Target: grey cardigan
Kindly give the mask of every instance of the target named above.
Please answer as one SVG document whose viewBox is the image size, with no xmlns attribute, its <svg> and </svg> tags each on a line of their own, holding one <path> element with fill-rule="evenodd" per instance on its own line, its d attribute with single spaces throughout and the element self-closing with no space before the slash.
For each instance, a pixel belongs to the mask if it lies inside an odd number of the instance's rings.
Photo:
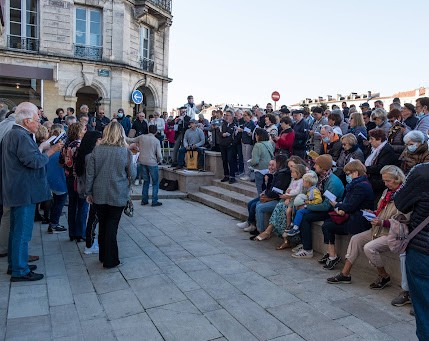
<svg viewBox="0 0 429 341">
<path fill-rule="evenodd" d="M 130 197 L 130 193 L 128 175 L 128 154 L 131 158 L 131 152 L 125 147 L 104 145 L 100 145 L 95 147 L 88 160 L 86 167 L 86 194 L 93 196 L 94 203 L 101 205 L 106 204 L 111 206 L 124 207 Z M 136 168 L 131 166 L 130 172 L 132 180 L 136 175 Z"/>
</svg>

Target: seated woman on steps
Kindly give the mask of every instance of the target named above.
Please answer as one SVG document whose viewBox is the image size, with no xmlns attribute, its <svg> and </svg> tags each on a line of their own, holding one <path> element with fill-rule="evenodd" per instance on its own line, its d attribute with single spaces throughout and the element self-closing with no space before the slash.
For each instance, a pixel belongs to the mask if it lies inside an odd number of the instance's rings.
<svg viewBox="0 0 429 341">
<path fill-rule="evenodd" d="M 380 253 L 390 251 L 387 242 L 387 237 L 390 225 L 389 219 L 395 219 L 404 215 L 396 208 L 393 198 L 396 192 L 405 180 L 405 175 L 397 166 L 389 165 L 382 168 L 380 173 L 387 189 L 383 193 L 378 205 L 378 209 L 374 212 L 375 216 L 371 222 L 372 228 L 368 230 L 355 235 L 350 240 L 346 256 L 346 261 L 342 271 L 336 276 L 327 279 L 327 282 L 331 284 L 351 283 L 351 277 L 350 272 L 354 262 L 363 251 L 368 258 L 371 264 L 377 268 L 378 277 L 374 282 L 370 284 L 370 288 L 378 290 L 382 289 L 390 283 L 390 277 L 385 268 Z"/>
</svg>

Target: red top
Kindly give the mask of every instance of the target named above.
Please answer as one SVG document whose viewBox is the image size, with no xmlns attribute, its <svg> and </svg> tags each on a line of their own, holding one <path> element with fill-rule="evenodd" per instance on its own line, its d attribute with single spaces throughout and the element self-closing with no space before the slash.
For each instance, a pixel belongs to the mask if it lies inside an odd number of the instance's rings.
<svg viewBox="0 0 429 341">
<path fill-rule="evenodd" d="M 175 134 L 175 133 L 174 129 L 170 129 L 170 128 L 166 122 L 165 126 L 164 133 L 168 141 L 173 144 L 175 143 L 175 138 L 174 140 Z"/>
<path fill-rule="evenodd" d="M 283 131 L 282 131 L 280 136 L 277 142 L 276 143 L 276 150 L 282 149 L 284 150 L 288 150 L 291 156 L 292 154 L 292 149 L 295 137 L 295 133 L 293 129 L 287 129 Z"/>
</svg>

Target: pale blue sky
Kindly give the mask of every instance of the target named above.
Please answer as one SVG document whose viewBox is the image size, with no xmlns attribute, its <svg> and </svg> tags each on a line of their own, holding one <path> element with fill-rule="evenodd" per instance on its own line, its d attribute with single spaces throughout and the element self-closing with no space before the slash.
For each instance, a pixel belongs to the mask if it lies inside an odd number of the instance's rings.
<svg viewBox="0 0 429 341">
<path fill-rule="evenodd" d="M 319 0 L 268 0 L 264 1 L 244 0 L 173 0 L 173 24 L 171 28 L 169 75 L 174 80 L 169 86 L 168 111 L 185 103 L 187 95 L 192 94 L 196 102 L 256 104 L 264 105 L 271 100 L 270 95 L 275 89 L 281 93 L 279 104 L 293 104 L 306 97 L 313 98 L 340 93 L 346 95 L 352 92 L 364 93 L 369 90 L 386 95 L 423 86 L 428 86 L 428 23 L 429 1 L 421 0 L 362 0 L 358 1 L 336 0 L 325 1 Z"/>
</svg>

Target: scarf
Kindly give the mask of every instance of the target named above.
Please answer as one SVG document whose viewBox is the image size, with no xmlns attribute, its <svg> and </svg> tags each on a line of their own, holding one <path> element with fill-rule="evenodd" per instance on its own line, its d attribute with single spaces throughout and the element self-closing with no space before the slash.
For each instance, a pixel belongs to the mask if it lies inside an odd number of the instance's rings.
<svg viewBox="0 0 429 341">
<path fill-rule="evenodd" d="M 382 210 L 393 200 L 393 196 L 400 186 L 399 186 L 394 190 L 388 190 L 386 194 L 382 199 L 376 212 L 375 213 L 376 216 L 378 217 Z"/>
<path fill-rule="evenodd" d="M 377 147 L 378 148 L 372 149 L 372 152 L 365 161 L 365 166 L 369 166 L 373 165 L 373 164 L 377 157 L 380 152 L 387 143 L 387 140 L 383 142 Z"/>
<path fill-rule="evenodd" d="M 322 194 L 324 191 L 324 187 L 327 180 L 330 176 L 332 174 L 332 170 L 328 170 L 327 172 L 326 170 L 324 174 L 319 176 L 319 178 L 318 182 L 317 187 L 321 192 Z"/>
</svg>

